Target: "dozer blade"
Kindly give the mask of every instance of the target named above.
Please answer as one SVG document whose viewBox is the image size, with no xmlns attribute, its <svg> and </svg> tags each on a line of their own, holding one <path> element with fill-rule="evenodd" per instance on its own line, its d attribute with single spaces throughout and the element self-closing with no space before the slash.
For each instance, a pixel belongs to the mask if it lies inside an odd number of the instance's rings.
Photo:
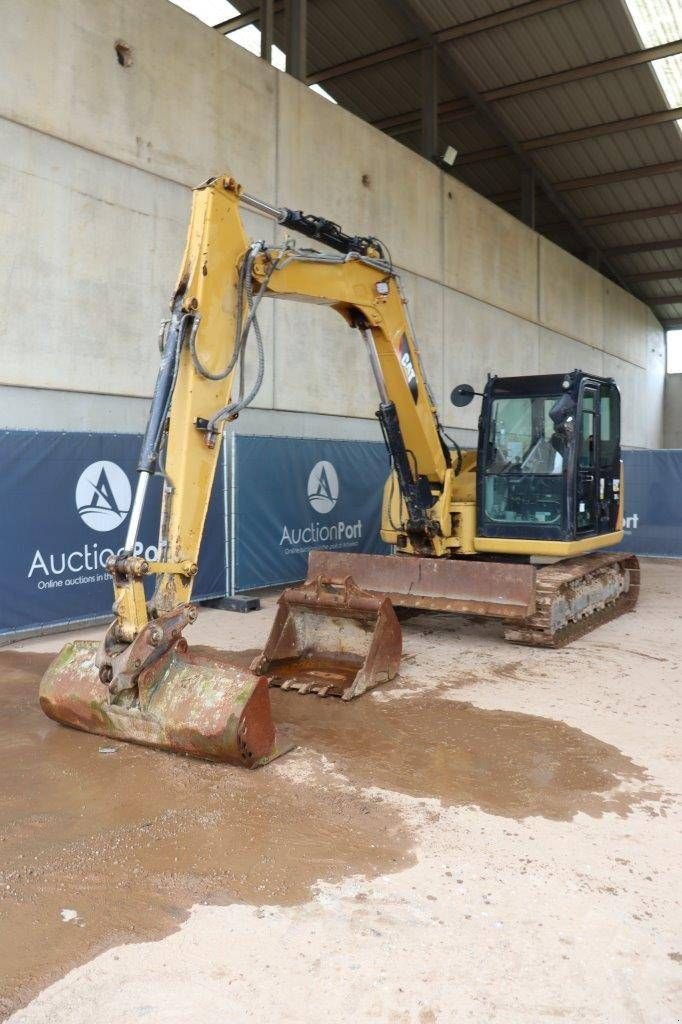
<svg viewBox="0 0 682 1024">
<path fill-rule="evenodd" d="M 297 587 L 288 589 L 281 594 L 271 632 L 262 654 L 250 665 L 253 672 L 265 675 L 272 686 L 298 690 L 302 694 L 312 692 L 322 696 L 334 695 L 348 701 L 382 682 L 392 679 L 398 671 L 402 649 L 402 637 L 399 623 L 389 599 L 374 596 L 358 588 L 350 577 L 340 580 L 319 576 Z"/>
<path fill-rule="evenodd" d="M 314 578 L 320 574 L 337 577 L 350 574 L 358 586 L 378 598 L 387 596 L 395 607 L 515 620 L 525 619 L 535 612 L 536 569 L 533 565 L 498 562 L 441 559 L 404 555 L 380 555 L 314 550 L 309 555 L 308 578 Z"/>
<path fill-rule="evenodd" d="M 40 704 L 45 714 L 61 724 L 114 739 L 147 745 L 195 757 L 253 768 L 260 766 L 292 748 L 293 744 L 280 735 L 273 724 L 266 679 L 187 648 L 183 640 L 140 674 L 136 694 L 129 691 L 113 699 L 100 681 L 96 660 L 99 643 L 78 641 L 67 644 L 45 673 L 40 686 Z"/>
</svg>

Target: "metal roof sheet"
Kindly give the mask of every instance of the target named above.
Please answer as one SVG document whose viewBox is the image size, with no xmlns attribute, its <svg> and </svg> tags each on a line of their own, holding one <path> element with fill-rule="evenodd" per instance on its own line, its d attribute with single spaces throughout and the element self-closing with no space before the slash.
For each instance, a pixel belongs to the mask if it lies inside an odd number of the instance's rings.
<svg viewBox="0 0 682 1024">
<path fill-rule="evenodd" d="M 452 69 L 453 60 L 479 92 L 502 88 L 642 50 L 643 46 L 623 0 L 549 0 L 544 4 L 522 0 L 342 0 L 308 0 L 308 58 L 310 74 L 416 39 L 415 17 L 426 32 L 436 32 L 503 12 L 537 12 L 440 43 L 439 100 L 452 102 L 466 93 Z M 677 123 L 671 121 L 578 139 L 528 152 L 537 168 L 552 183 L 644 167 L 642 177 L 563 192 L 562 197 L 579 218 L 647 209 L 682 202 L 682 172 L 646 175 L 646 167 L 682 159 L 682 133 Z M 546 136 L 665 111 L 669 105 L 649 62 L 496 99 L 491 106 L 506 132 L 520 143 Z M 414 51 L 384 62 L 349 71 L 321 83 L 339 103 L 371 122 L 413 111 L 412 123 L 397 136 L 409 148 L 420 149 L 421 54 Z M 593 238 L 604 248 L 682 236 L 682 216 L 671 215 L 590 226 Z M 478 112 L 454 119 L 442 114 L 439 124 L 439 149 L 453 145 L 461 156 L 503 145 L 503 138 L 487 117 Z M 454 174 L 483 194 L 513 193 L 520 188 L 520 163 L 511 153 L 492 159 L 455 163 Z M 586 243 L 560 223 L 560 214 L 539 194 L 537 204 L 539 226 L 566 247 L 581 253 Z M 614 256 L 611 261 L 630 274 L 682 263 L 678 250 Z M 640 295 L 673 294 L 670 281 L 656 291 L 659 282 L 637 282 L 632 289 Z M 275 17 L 275 41 L 284 48 L 284 15 Z M 682 76 L 682 54 L 666 62 Z M 254 8 L 253 0 L 235 0 L 241 11 Z M 516 199 L 503 205 L 517 215 L 521 204 Z"/>
</svg>

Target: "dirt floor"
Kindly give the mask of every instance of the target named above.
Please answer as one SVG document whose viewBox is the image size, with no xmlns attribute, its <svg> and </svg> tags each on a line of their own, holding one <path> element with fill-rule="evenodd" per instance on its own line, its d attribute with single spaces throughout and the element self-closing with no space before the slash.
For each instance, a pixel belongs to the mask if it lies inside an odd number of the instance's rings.
<svg viewBox="0 0 682 1024">
<path fill-rule="evenodd" d="M 498 626 L 444 616 L 419 616 L 406 622 L 401 676 L 351 704 L 273 690 L 274 717 L 292 727 L 298 748 L 255 773 L 198 762 L 61 728 L 41 715 L 36 682 L 65 638 L 41 638 L 0 651 L 0 771 L 4 798 L 0 807 L 0 1014 L 19 1024 L 77 1024 L 293 1022 L 554 1022 L 673 1024 L 682 1020 L 682 931 L 680 862 L 682 565 L 647 561 L 639 610 L 556 652 L 507 645 Z M 205 609 L 187 635 L 190 641 L 227 650 L 235 664 L 246 665 L 266 637 L 275 606 L 270 599 L 263 611 L 244 616 Z"/>
</svg>

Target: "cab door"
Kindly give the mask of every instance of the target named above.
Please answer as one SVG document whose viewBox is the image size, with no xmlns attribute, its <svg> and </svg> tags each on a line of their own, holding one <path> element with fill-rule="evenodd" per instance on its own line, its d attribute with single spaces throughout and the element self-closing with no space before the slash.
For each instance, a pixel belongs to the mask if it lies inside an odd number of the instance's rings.
<svg viewBox="0 0 682 1024">
<path fill-rule="evenodd" d="M 599 449 L 600 427 L 600 385 L 585 382 L 581 390 L 579 413 L 578 462 L 576 480 L 576 532 L 583 535 L 597 532 L 599 528 L 599 482 L 600 470 Z"/>
<path fill-rule="evenodd" d="M 616 528 L 621 497 L 620 490 L 620 462 L 621 458 L 620 437 L 620 395 L 615 382 L 602 382 L 600 389 L 598 465 L 599 469 L 597 480 L 598 492 L 598 520 L 597 529 L 600 534 L 613 532 Z"/>
</svg>

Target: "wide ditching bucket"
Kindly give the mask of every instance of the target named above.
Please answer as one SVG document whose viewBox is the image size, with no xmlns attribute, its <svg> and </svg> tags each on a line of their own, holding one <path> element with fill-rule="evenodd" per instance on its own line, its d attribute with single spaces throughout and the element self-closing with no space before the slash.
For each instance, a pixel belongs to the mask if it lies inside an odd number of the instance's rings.
<svg viewBox="0 0 682 1024">
<path fill-rule="evenodd" d="M 61 724 L 116 740 L 138 743 L 190 756 L 252 768 L 262 765 L 293 747 L 273 726 L 267 680 L 204 653 L 189 649 L 183 639 L 140 674 L 135 688 L 113 697 L 100 680 L 97 659 L 99 643 L 78 641 L 67 644 L 45 673 L 40 686 L 40 704 L 45 714 Z"/>
<path fill-rule="evenodd" d="M 356 586 L 352 578 L 336 579 L 320 575 L 282 593 L 278 601 L 278 609 L 269 638 L 261 655 L 252 662 L 252 670 L 267 677 L 270 685 L 324 696 L 334 696 L 349 700 L 394 677 L 398 671 L 402 649 L 401 629 L 389 598 L 373 596 Z"/>
</svg>

